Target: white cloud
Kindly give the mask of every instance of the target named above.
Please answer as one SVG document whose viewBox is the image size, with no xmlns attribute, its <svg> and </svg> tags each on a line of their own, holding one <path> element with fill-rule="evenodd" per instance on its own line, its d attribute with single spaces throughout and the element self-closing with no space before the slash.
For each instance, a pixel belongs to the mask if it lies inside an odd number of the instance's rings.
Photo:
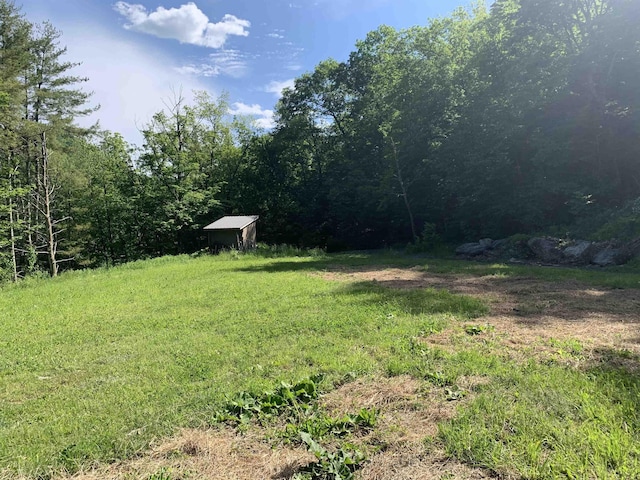
<svg viewBox="0 0 640 480">
<path fill-rule="evenodd" d="M 198 76 L 207 77 L 214 77 L 220 75 L 220 70 L 213 65 L 203 64 L 188 64 L 180 67 L 176 67 L 175 71 L 181 74 L 186 75 Z"/>
<path fill-rule="evenodd" d="M 271 118 L 262 118 L 256 119 L 254 123 L 257 127 L 262 129 L 269 130 L 273 129 L 276 125 L 275 121 L 272 116 Z"/>
<path fill-rule="evenodd" d="M 176 69 L 179 73 L 198 76 L 209 77 L 224 75 L 234 78 L 240 78 L 246 75 L 249 71 L 248 58 L 248 54 L 236 50 L 224 49 L 210 55 L 207 60 L 200 63 L 192 63 L 181 66 Z"/>
<path fill-rule="evenodd" d="M 266 92 L 275 94 L 276 96 L 281 97 L 282 93 L 285 88 L 294 88 L 295 83 L 295 79 L 290 79 L 282 81 L 271 81 L 265 88 Z"/>
<path fill-rule="evenodd" d="M 177 8 L 169 8 L 159 7 L 150 14 L 143 5 L 118 1 L 114 6 L 115 10 L 127 19 L 129 23 L 124 28 L 153 35 L 161 38 L 174 39 L 184 43 L 213 48 L 222 48 L 230 35 L 242 36 L 248 36 L 249 21 L 237 18 L 237 16 L 226 14 L 219 23 L 211 23 L 208 17 L 192 1 Z"/>
<path fill-rule="evenodd" d="M 264 129 L 271 129 L 275 127 L 274 112 L 268 109 L 263 109 L 260 105 L 256 104 L 250 105 L 239 102 L 235 102 L 229 110 L 230 115 L 237 115 L 259 117 L 254 119 L 254 124 L 258 127 Z"/>
<path fill-rule="evenodd" d="M 85 90 L 95 92 L 90 101 L 94 104 L 100 104 L 102 108 L 88 118 L 80 120 L 82 125 L 88 125 L 99 119 L 102 127 L 122 134 L 127 141 L 138 145 L 142 145 L 142 136 L 139 131 L 151 118 L 154 113 L 165 108 L 163 101 L 173 98 L 174 92 L 182 90 L 187 101 L 191 101 L 192 90 L 207 90 L 206 86 L 195 78 L 186 77 L 176 72 L 172 62 L 161 54 L 120 39 L 111 32 L 107 31 L 96 25 L 74 23 L 76 24 L 60 24 L 60 28 L 64 30 L 64 39 L 68 46 L 68 60 L 83 62 L 72 72 L 79 76 L 88 77 L 89 81 L 84 85 Z"/>
<path fill-rule="evenodd" d="M 237 50 L 228 49 L 224 49 L 209 55 L 210 60 L 220 73 L 235 78 L 240 78 L 247 74 L 249 69 L 248 64 L 248 54 L 242 52 Z"/>
<path fill-rule="evenodd" d="M 279 33 L 274 33 L 276 32 L 267 34 L 268 37 L 278 39 L 283 39 L 284 37 L 285 36 Z"/>
</svg>

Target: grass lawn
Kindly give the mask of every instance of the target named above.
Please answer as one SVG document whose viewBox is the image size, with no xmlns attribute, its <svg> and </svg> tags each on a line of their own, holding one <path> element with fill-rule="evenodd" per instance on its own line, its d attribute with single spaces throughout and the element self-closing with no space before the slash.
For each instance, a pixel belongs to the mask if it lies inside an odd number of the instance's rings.
<svg viewBox="0 0 640 480">
<path fill-rule="evenodd" d="M 438 444 L 451 458 L 486 471 L 526 478 L 637 478 L 640 474 L 640 381 L 635 350 L 610 348 L 606 356 L 591 356 L 582 340 L 563 340 L 553 347 L 556 356 L 523 358 L 503 350 L 499 336 L 485 334 L 483 317 L 493 309 L 491 299 L 453 293 L 446 288 L 390 288 L 379 280 L 349 278 L 337 281 L 323 277 L 325 270 L 371 269 L 375 266 L 418 267 L 423 275 L 491 276 L 499 279 L 529 276 L 549 283 L 574 279 L 591 285 L 620 288 L 640 288 L 640 274 L 625 270 L 597 271 L 487 265 L 391 255 L 347 255 L 269 258 L 228 254 L 217 256 L 163 258 L 105 270 L 68 273 L 55 280 L 33 280 L 0 289 L 0 475 L 45 478 L 141 454 L 151 443 L 174 433 L 178 427 L 205 428 L 212 425 L 221 406 L 237 392 L 263 392 L 283 381 L 295 382 L 322 372 L 324 389 L 329 390 L 349 378 L 410 376 L 456 401 L 462 378 L 482 377 L 477 386 L 458 395 L 462 400 L 453 417 L 439 423 L 437 435 L 424 440 L 424 445 Z M 430 344 L 429 338 L 447 333 L 447 344 Z"/>
</svg>

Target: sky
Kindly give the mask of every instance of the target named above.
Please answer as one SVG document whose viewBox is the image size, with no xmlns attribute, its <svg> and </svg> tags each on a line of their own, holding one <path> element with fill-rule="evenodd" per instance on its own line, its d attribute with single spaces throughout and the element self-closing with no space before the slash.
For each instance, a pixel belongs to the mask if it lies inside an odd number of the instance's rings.
<svg viewBox="0 0 640 480">
<path fill-rule="evenodd" d="M 66 60 L 80 63 L 72 73 L 89 79 L 81 86 L 85 91 L 92 92 L 91 105 L 101 105 L 96 113 L 80 122 L 84 126 L 99 120 L 101 128 L 121 133 L 129 143 L 141 146 L 143 141 L 140 131 L 155 112 L 162 110 L 180 93 L 189 102 L 194 90 L 205 90 L 216 98 L 224 92 L 229 94 L 230 114 L 252 115 L 257 127 L 267 130 L 273 126 L 273 110 L 283 88 L 292 85 L 295 78 L 314 69 L 319 62 L 328 58 L 346 62 L 357 41 L 365 38 L 367 33 L 384 24 L 400 29 L 427 24 L 429 19 L 448 15 L 461 6 L 469 6 L 464 0 L 263 0 L 22 0 L 22 12 L 31 23 L 48 21 L 61 31 L 60 45 L 67 47 Z"/>
</svg>

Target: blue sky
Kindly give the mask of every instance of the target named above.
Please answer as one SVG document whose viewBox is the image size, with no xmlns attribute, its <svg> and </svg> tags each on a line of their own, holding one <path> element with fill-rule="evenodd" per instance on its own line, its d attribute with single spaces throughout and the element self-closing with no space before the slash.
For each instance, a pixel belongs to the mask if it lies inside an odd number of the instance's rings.
<svg viewBox="0 0 640 480">
<path fill-rule="evenodd" d="M 356 41 L 384 23 L 399 29 L 427 24 L 429 18 L 446 16 L 459 6 L 469 6 L 464 0 L 199 0 L 192 1 L 181 0 L 24 0 L 22 11 L 32 23 L 48 20 L 63 33 L 60 43 L 68 48 L 67 60 L 82 62 L 73 73 L 90 78 L 83 88 L 94 93 L 92 101 L 102 107 L 90 120 L 99 120 L 103 128 L 122 133 L 128 141 L 141 146 L 142 140 L 139 129 L 180 90 L 188 100 L 193 90 L 205 90 L 215 96 L 224 91 L 229 93 L 232 113 L 253 115 L 258 126 L 268 129 L 272 124 L 272 113 L 282 88 L 292 84 L 294 78 L 314 68 L 321 61 L 330 57 L 343 62 L 355 46 Z"/>
</svg>

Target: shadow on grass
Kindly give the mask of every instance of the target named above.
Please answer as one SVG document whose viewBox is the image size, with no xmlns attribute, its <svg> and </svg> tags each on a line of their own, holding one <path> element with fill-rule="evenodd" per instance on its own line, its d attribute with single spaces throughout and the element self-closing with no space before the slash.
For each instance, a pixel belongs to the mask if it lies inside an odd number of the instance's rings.
<svg viewBox="0 0 640 480">
<path fill-rule="evenodd" d="M 420 266 L 429 274 L 441 274 L 464 275 L 477 277 L 492 276 L 505 278 L 528 277 L 554 282 L 563 281 L 579 281 L 584 283 L 618 289 L 631 288 L 640 289 L 640 271 L 625 266 L 604 268 L 524 265 L 479 262 L 457 259 L 443 259 L 427 258 L 391 252 L 379 253 L 350 253 L 326 255 L 314 257 L 300 257 L 300 261 L 276 260 L 270 263 L 241 268 L 236 271 L 253 272 L 275 272 L 324 270 L 328 269 L 332 271 L 368 269 L 376 267 L 405 267 Z"/>
<path fill-rule="evenodd" d="M 619 271 L 495 264 L 487 264 L 458 260 L 430 260 L 402 255 L 339 254 L 313 258 L 302 258 L 298 261 L 285 260 L 234 268 L 234 271 L 279 273 L 286 272 L 325 272 L 350 275 L 350 280 L 370 280 L 375 278 L 375 285 L 388 290 L 415 290 L 432 289 L 480 298 L 498 299 L 492 303 L 492 313 L 512 318 L 515 322 L 529 326 L 543 326 L 557 320 L 568 321 L 582 321 L 605 315 L 609 322 L 640 324 L 640 295 L 638 289 L 633 287 L 636 283 L 640 286 L 640 272 L 627 272 L 621 277 Z M 385 274 L 384 269 L 395 267 L 416 267 L 420 268 L 408 270 L 404 273 L 392 272 Z M 394 293 L 388 295 L 404 295 L 411 298 L 413 293 Z M 617 288 L 624 284 L 627 288 Z"/>
<path fill-rule="evenodd" d="M 636 393 L 640 403 L 640 355 L 625 349 L 617 349 L 604 347 L 600 347 L 593 350 L 593 354 L 586 366 L 586 371 L 602 374 L 602 372 L 616 372 L 621 378 L 632 377 L 635 379 Z M 636 338 L 634 343 L 640 343 L 640 339 Z"/>
<path fill-rule="evenodd" d="M 306 271 L 356 271 L 363 269 L 398 267 L 410 267 L 424 264 L 425 259 L 391 252 L 392 253 L 350 253 L 332 254 L 314 257 L 299 257 L 298 261 L 284 260 L 275 258 L 270 262 L 257 265 L 238 267 L 230 267 L 229 270 L 252 273 L 272 273 Z M 270 257 L 261 257 L 265 259 L 272 260 Z"/>
<path fill-rule="evenodd" d="M 580 322 L 598 318 L 602 321 L 631 324 L 640 324 L 640 292 L 636 289 L 622 289 L 594 286 L 572 279 L 551 280 L 533 276 L 526 277 L 502 275 L 473 276 L 462 274 L 435 274 L 428 271 L 416 271 L 379 273 L 369 267 L 360 267 L 347 272 L 355 272 L 354 278 L 375 276 L 375 284 L 384 288 L 403 291 L 420 290 L 428 288 L 492 301 L 491 314 L 512 318 L 514 322 L 534 327 L 541 326 L 558 321 Z"/>
<path fill-rule="evenodd" d="M 330 260 L 324 259 L 313 259 L 315 260 L 287 261 L 275 261 L 270 263 L 236 268 L 231 267 L 229 270 L 248 273 L 280 273 L 306 271 L 320 271 L 326 269 L 331 265 L 336 263 Z"/>
<path fill-rule="evenodd" d="M 464 295 L 450 293 L 446 290 L 426 289 L 414 289 L 410 290 L 392 289 L 381 286 L 376 282 L 364 282 L 347 283 L 330 294 L 332 295 L 345 295 L 355 297 L 359 303 L 378 306 L 385 305 L 391 309 L 412 315 L 439 314 L 450 314 L 467 318 L 474 318 L 488 313 L 488 308 L 482 300 Z"/>
</svg>

